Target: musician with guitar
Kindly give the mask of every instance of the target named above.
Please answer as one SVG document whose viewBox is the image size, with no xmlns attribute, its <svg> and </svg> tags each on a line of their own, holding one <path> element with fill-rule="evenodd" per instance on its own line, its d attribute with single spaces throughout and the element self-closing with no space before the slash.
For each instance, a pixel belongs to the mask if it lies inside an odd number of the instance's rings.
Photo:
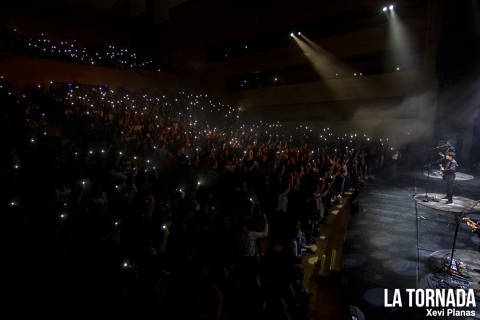
<svg viewBox="0 0 480 320">
<path fill-rule="evenodd" d="M 440 153 L 444 158 L 440 166 L 441 172 L 442 170 L 443 179 L 446 183 L 446 190 L 447 196 L 443 199 L 447 199 L 447 204 L 453 203 L 453 184 L 455 179 L 456 171 L 458 164 L 454 158 L 455 154 L 453 151 L 449 151 L 445 154 Z"/>
<path fill-rule="evenodd" d="M 471 219 L 464 217 L 462 220 L 467 223 L 467 224 L 471 229 L 472 227 L 472 232 L 475 232 L 480 233 L 480 223 L 478 222 L 476 222 Z"/>
</svg>

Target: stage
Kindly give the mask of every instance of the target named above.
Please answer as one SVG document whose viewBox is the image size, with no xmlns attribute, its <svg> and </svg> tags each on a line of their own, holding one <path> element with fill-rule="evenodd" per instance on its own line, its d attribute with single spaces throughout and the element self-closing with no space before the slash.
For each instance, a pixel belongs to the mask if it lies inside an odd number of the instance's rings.
<svg viewBox="0 0 480 320">
<path fill-rule="evenodd" d="M 478 200 L 476 200 L 460 196 L 454 196 L 452 204 L 448 204 L 446 199 L 442 199 L 447 195 L 444 193 L 422 193 L 414 196 L 415 201 L 420 205 L 428 207 L 433 209 L 447 212 L 460 213 L 467 213 L 480 212 L 480 204 Z"/>
<path fill-rule="evenodd" d="M 344 251 L 343 270 L 344 290 L 348 303 L 360 307 L 367 319 L 425 319 L 425 311 L 412 308 L 384 308 L 384 289 L 393 289 L 422 288 L 427 278 L 439 272 L 439 262 L 431 262 L 444 256 L 451 250 L 454 238 L 456 223 L 464 211 L 473 220 L 480 219 L 480 210 L 477 206 L 467 211 L 480 197 L 480 181 L 473 179 L 454 182 L 454 205 L 447 205 L 443 199 L 437 202 L 423 202 L 427 185 L 430 196 L 444 197 L 445 186 L 442 179 L 427 179 L 422 171 L 412 172 L 399 172 L 384 170 L 373 182 L 369 182 L 359 195 L 359 212 L 351 217 L 347 233 Z M 465 222 L 461 222 L 456 243 L 459 261 L 463 259 L 470 269 L 473 277 L 471 288 L 478 288 L 478 266 L 472 262 L 479 254 L 480 237 L 472 232 Z M 477 300 L 477 314 L 480 314 L 480 304 Z"/>
<path fill-rule="evenodd" d="M 467 173 L 459 172 L 457 170 L 455 180 L 458 181 L 466 181 L 475 179 L 475 177 L 474 176 Z M 439 179 L 444 179 L 440 170 L 433 170 L 429 172 L 428 171 L 424 171 L 424 175 L 428 177 L 428 178 Z"/>
</svg>

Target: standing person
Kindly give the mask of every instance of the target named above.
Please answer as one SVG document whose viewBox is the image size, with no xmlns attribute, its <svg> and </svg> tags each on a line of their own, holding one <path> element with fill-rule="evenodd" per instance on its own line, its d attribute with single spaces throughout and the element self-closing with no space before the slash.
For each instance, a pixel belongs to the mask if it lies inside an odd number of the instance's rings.
<svg viewBox="0 0 480 320">
<path fill-rule="evenodd" d="M 443 178 L 446 183 L 446 197 L 443 199 L 447 199 L 447 204 L 449 204 L 453 203 L 453 186 L 456 174 L 456 168 L 459 166 L 454 158 L 455 154 L 454 152 L 450 152 L 445 155 L 445 157 L 442 166 Z"/>
<path fill-rule="evenodd" d="M 266 217 L 264 217 L 265 221 L 263 231 L 259 231 L 249 230 L 252 229 L 245 226 L 242 233 L 241 237 L 242 245 L 242 249 L 240 255 L 247 258 L 246 260 L 256 260 L 257 254 L 257 247 L 256 243 L 257 239 L 266 238 L 268 235 L 269 226 Z"/>
<path fill-rule="evenodd" d="M 445 153 L 443 154 L 447 155 L 449 153 L 455 152 L 455 148 L 452 143 L 451 141 L 447 141 L 446 145 L 445 146 Z"/>
<path fill-rule="evenodd" d="M 325 180 L 321 180 L 317 185 L 316 191 L 315 191 L 313 195 L 316 203 L 317 214 L 319 218 L 319 222 L 321 223 L 325 222 L 325 208 L 323 202 L 329 191 L 329 188 Z"/>
</svg>

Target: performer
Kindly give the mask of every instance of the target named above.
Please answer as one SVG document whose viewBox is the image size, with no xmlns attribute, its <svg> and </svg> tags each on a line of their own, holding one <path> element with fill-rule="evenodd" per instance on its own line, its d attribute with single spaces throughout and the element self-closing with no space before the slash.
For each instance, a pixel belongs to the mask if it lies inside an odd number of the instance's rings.
<svg viewBox="0 0 480 320">
<path fill-rule="evenodd" d="M 472 228 L 472 232 L 476 232 L 480 234 L 480 221 L 478 221 L 476 222 L 470 219 L 465 219 L 464 217 L 464 221 L 466 221 L 468 226 L 471 228 Z"/>
<path fill-rule="evenodd" d="M 444 151 L 440 152 L 439 155 L 443 158 L 445 158 L 446 155 L 450 153 L 455 153 L 455 148 L 450 141 L 448 141 L 443 145 L 435 148 L 444 148 Z"/>
<path fill-rule="evenodd" d="M 455 159 L 454 160 L 455 153 L 451 151 L 445 155 L 442 166 L 441 167 L 443 175 L 443 179 L 446 183 L 446 190 L 447 196 L 443 199 L 447 199 L 447 204 L 453 203 L 453 186 L 456 174 L 455 175 L 458 165 Z"/>
<path fill-rule="evenodd" d="M 451 141 L 447 141 L 446 146 L 445 155 L 449 153 L 453 153 L 455 152 L 455 148 L 452 144 Z"/>
</svg>

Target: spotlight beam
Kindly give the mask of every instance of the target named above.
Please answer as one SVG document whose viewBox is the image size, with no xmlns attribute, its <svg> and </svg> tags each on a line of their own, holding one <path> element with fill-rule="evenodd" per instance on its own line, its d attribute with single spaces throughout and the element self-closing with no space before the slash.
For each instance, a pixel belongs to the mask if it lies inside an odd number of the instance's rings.
<svg viewBox="0 0 480 320">
<path fill-rule="evenodd" d="M 296 43 L 302 51 L 305 56 L 309 61 L 319 76 L 319 80 L 324 82 L 326 88 L 333 97 L 339 97 L 347 91 L 354 96 L 371 90 L 370 88 L 368 79 L 356 80 L 352 69 L 326 50 L 305 36 L 301 35 L 298 37 L 293 37 Z M 339 73 L 343 75 L 349 75 L 341 81 L 334 81 L 339 78 Z M 357 75 L 360 74 L 361 70 L 357 70 Z"/>
<path fill-rule="evenodd" d="M 393 5 L 391 5 L 390 13 L 388 17 L 389 35 L 390 47 L 392 48 L 393 56 L 392 56 L 394 65 L 391 66 L 397 71 L 400 71 L 401 68 L 412 63 L 412 61 L 408 61 L 408 56 L 409 52 L 408 48 L 411 47 L 412 42 L 409 38 L 408 32 L 403 23 L 399 18 L 396 13 L 393 9 Z"/>
<path fill-rule="evenodd" d="M 353 74 L 353 70 L 345 64 L 332 54 L 305 36 L 303 35 L 298 39 L 297 43 L 307 57 L 314 66 L 319 74 L 323 78 L 335 78 L 340 71 L 343 74 Z"/>
</svg>

